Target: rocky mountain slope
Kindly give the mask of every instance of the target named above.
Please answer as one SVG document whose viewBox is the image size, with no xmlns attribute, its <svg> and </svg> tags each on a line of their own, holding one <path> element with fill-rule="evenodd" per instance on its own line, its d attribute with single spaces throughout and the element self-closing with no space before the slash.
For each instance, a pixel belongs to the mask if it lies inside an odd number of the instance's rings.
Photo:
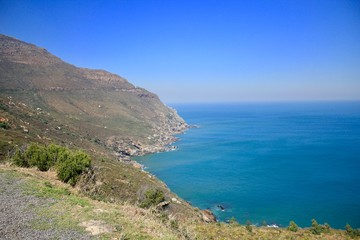
<svg viewBox="0 0 360 240">
<path fill-rule="evenodd" d="M 132 85 L 124 78 L 102 70 L 94 70 L 76 67 L 63 61 L 46 50 L 4 35 L 0 35 L 0 85 L 1 93 L 25 103 L 30 107 L 44 111 L 62 120 L 63 125 L 68 125 L 71 131 L 77 131 L 85 138 L 91 139 L 118 152 L 119 156 L 135 155 L 162 150 L 164 146 L 174 141 L 173 134 L 182 132 L 187 126 L 183 119 L 172 109 L 164 105 L 156 95 L 146 90 Z"/>
<path fill-rule="evenodd" d="M 187 125 L 181 117 L 172 109 L 164 105 L 155 94 L 134 86 L 121 77 L 102 70 L 94 70 L 79 68 L 64 62 L 43 49 L 7 36 L 0 34 L 0 163 L 5 161 L 13 154 L 16 148 L 21 148 L 32 142 L 47 145 L 53 143 L 59 144 L 74 149 L 81 149 L 90 154 L 92 158 L 93 168 L 76 186 L 79 191 L 93 198 L 111 202 L 137 204 L 148 189 L 160 189 L 164 194 L 167 202 L 166 215 L 177 215 L 179 219 L 201 219 L 202 215 L 184 201 L 172 200 L 180 198 L 173 193 L 160 181 L 150 174 L 143 171 L 128 157 L 165 150 L 167 145 L 176 139 L 173 135 L 186 129 Z"/>
</svg>

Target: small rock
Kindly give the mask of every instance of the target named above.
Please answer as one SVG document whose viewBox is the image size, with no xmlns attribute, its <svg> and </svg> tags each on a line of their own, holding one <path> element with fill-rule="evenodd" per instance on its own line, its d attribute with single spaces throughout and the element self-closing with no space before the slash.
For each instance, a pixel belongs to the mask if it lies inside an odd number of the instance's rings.
<svg viewBox="0 0 360 240">
<path fill-rule="evenodd" d="M 169 201 L 165 201 L 160 203 L 155 207 L 159 210 L 161 210 L 166 208 L 170 203 Z"/>
<path fill-rule="evenodd" d="M 181 203 L 177 198 L 172 198 L 171 201 L 178 204 L 182 204 Z"/>
<path fill-rule="evenodd" d="M 217 221 L 215 215 L 209 210 L 203 210 L 202 213 L 202 220 L 207 223 L 212 223 Z"/>
</svg>

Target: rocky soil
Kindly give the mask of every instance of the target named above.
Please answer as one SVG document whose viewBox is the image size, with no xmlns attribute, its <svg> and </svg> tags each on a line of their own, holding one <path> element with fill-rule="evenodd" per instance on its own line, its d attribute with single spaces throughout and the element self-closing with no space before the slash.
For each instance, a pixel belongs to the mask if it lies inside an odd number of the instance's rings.
<svg viewBox="0 0 360 240">
<path fill-rule="evenodd" d="M 52 219 L 48 219 L 38 216 L 35 209 L 44 208 L 52 204 L 53 200 L 41 198 L 29 195 L 24 192 L 24 180 L 18 178 L 14 178 L 11 174 L 4 172 L 0 172 L 0 239 L 5 240 L 28 239 L 40 240 L 44 239 L 92 239 L 89 235 L 75 231 L 55 229 L 56 228 L 42 229 L 38 225 L 39 222 L 46 222 L 51 224 Z"/>
</svg>

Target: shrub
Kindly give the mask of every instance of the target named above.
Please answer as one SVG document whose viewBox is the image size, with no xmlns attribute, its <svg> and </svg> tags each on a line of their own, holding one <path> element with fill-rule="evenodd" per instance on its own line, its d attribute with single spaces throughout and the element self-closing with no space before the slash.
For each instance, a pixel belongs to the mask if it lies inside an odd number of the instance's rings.
<svg viewBox="0 0 360 240">
<path fill-rule="evenodd" d="M 316 235 L 320 235 L 322 233 L 329 233 L 330 231 L 330 225 L 327 223 L 323 224 L 325 225 L 318 224 L 316 220 L 314 219 L 312 219 L 312 224 L 310 228 L 311 233 L 312 233 Z"/>
<path fill-rule="evenodd" d="M 288 228 L 287 228 L 289 231 L 296 232 L 298 231 L 298 226 L 294 221 L 290 221 Z"/>
<path fill-rule="evenodd" d="M 10 127 L 10 125 L 6 122 L 0 122 L 0 128 L 7 129 L 11 128 Z"/>
<path fill-rule="evenodd" d="M 310 222 L 312 222 L 310 230 L 313 234 L 318 235 L 320 235 L 322 231 L 321 227 L 317 222 L 315 219 L 311 219 L 313 220 Z"/>
<path fill-rule="evenodd" d="M 23 155 L 20 150 L 21 149 L 17 149 L 12 159 L 14 164 L 20 167 L 26 167 L 26 168 L 30 166 L 28 162 Z"/>
<path fill-rule="evenodd" d="M 13 160 L 14 164 L 21 167 L 26 167 L 35 166 L 41 171 L 46 171 L 55 166 L 57 173 L 58 178 L 62 181 L 70 184 L 73 186 L 75 185 L 80 175 L 86 168 L 90 167 L 91 163 L 90 156 L 85 153 L 81 151 L 71 151 L 70 149 L 60 146 L 52 144 L 47 147 L 32 143 L 22 154 L 20 150 L 16 150 Z"/>
<path fill-rule="evenodd" d="M 148 208 L 152 206 L 156 205 L 164 201 L 165 199 L 164 193 L 161 190 L 157 189 L 150 189 L 145 192 L 145 197 L 143 201 L 141 202 L 140 207 L 144 208 Z"/>
<path fill-rule="evenodd" d="M 66 148 L 58 145 L 52 144 L 51 144 L 47 147 L 48 159 L 51 163 L 54 166 L 57 162 L 59 158 L 60 155 L 67 151 L 69 151 L 70 150 Z"/>
<path fill-rule="evenodd" d="M 8 110 L 8 106 L 2 103 L 0 103 L 0 110 L 8 111 L 6 110 Z"/>
<path fill-rule="evenodd" d="M 37 144 L 31 144 L 26 150 L 24 154 L 25 159 L 29 164 L 29 166 L 35 166 L 41 171 L 45 171 L 50 170 L 48 169 L 54 165 L 50 161 L 49 163 L 47 148 L 39 145 Z"/>
<path fill-rule="evenodd" d="M 177 220 L 171 220 L 170 223 L 171 228 L 176 229 L 180 228 L 179 227 L 178 222 Z"/>
<path fill-rule="evenodd" d="M 58 163 L 57 168 L 57 174 L 60 180 L 64 182 L 68 183 L 73 186 L 75 185 L 78 179 L 78 178 L 83 171 L 90 166 L 91 161 L 89 156 L 83 152 L 81 151 L 76 151 L 78 152 L 68 154 L 66 151 L 62 156 L 67 155 L 67 158 L 63 161 Z"/>
<path fill-rule="evenodd" d="M 345 228 L 346 232 L 351 238 L 355 238 L 360 236 L 360 229 L 354 229 L 348 224 L 346 224 Z"/>
</svg>

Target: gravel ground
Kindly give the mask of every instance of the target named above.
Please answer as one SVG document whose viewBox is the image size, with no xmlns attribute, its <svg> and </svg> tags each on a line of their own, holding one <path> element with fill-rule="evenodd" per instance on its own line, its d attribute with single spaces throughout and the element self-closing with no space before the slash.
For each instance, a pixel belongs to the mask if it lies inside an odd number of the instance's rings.
<svg viewBox="0 0 360 240">
<path fill-rule="evenodd" d="M 10 173 L 0 172 L 0 240 L 34 239 L 38 240 L 49 239 L 60 239 L 64 240 L 71 239 L 91 239 L 91 237 L 80 232 L 69 230 L 61 230 L 53 228 L 42 230 L 34 229 L 30 225 L 39 220 L 51 223 L 53 219 L 44 219 L 37 216 L 34 210 L 34 207 L 46 207 L 55 200 L 40 198 L 34 196 L 30 196 L 23 193 L 22 186 L 25 180 L 11 175 Z"/>
</svg>

